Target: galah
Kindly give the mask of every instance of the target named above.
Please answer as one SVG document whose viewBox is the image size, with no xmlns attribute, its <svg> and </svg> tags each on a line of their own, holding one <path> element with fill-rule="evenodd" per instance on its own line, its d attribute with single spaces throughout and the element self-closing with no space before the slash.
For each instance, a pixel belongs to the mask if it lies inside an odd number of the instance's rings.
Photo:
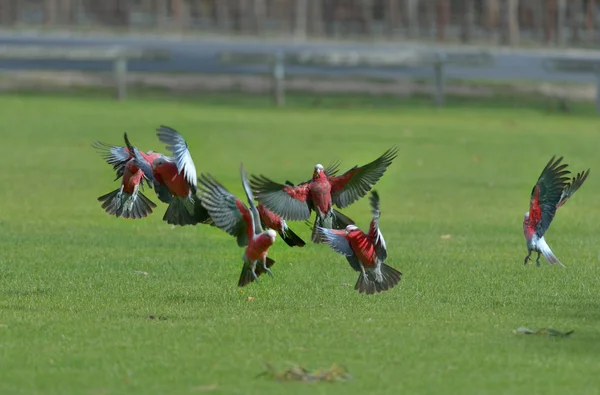
<svg viewBox="0 0 600 395">
<path fill-rule="evenodd" d="M 348 225 L 345 230 L 339 230 L 329 229 L 317 226 L 316 231 L 319 238 L 336 252 L 346 257 L 351 267 L 360 274 L 354 288 L 360 293 L 372 294 L 377 293 L 393 288 L 400 281 L 402 273 L 384 263 L 387 257 L 386 243 L 378 225 L 380 216 L 380 205 L 379 194 L 372 190 L 370 198 L 373 218 L 370 224 L 369 232 L 365 233 L 355 225 Z"/>
<path fill-rule="evenodd" d="M 259 276 L 266 272 L 272 276 L 270 267 L 276 262 L 267 256 L 269 247 L 275 242 L 277 234 L 274 229 L 263 230 L 260 219 L 248 181 L 242 164 L 240 168 L 242 182 L 249 208 L 209 174 L 202 174 L 199 180 L 199 193 L 202 203 L 206 207 L 216 226 L 236 238 L 239 247 L 246 247 L 242 257 L 243 267 L 238 283 L 240 288 L 254 281 L 257 281 Z"/>
<path fill-rule="evenodd" d="M 156 205 L 143 194 L 139 189 L 145 176 L 144 172 L 140 169 L 140 164 L 147 163 L 145 159 L 136 148 L 131 146 L 125 133 L 125 140 L 127 144 L 127 150 L 131 153 L 131 157 L 122 167 L 122 182 L 120 188 L 98 198 L 99 202 L 103 202 L 102 207 L 108 214 L 123 218 L 140 219 L 145 217 L 152 213 Z"/>
<path fill-rule="evenodd" d="M 152 153 L 146 158 L 150 165 L 142 170 L 149 172 L 154 188 L 159 199 L 169 205 L 164 215 L 163 220 L 170 224 L 177 225 L 195 225 L 199 223 L 210 224 L 212 221 L 207 211 L 202 205 L 196 194 L 197 182 L 196 169 L 186 142 L 182 136 L 175 130 L 165 126 L 160 126 L 157 130 L 157 135 L 160 141 L 166 144 L 167 150 L 171 151 L 172 155 L 168 156 L 158 153 Z"/>
<path fill-rule="evenodd" d="M 301 247 L 305 246 L 305 242 L 295 233 L 290 229 L 285 220 L 262 205 L 258 203 L 257 210 L 259 214 L 261 223 L 263 227 L 277 231 L 282 239 L 285 241 L 288 246 L 292 247 L 296 246 Z"/>
<path fill-rule="evenodd" d="M 581 173 L 569 180 L 570 171 L 566 170 L 568 164 L 560 164 L 563 157 L 557 159 L 553 156 L 542 172 L 532 190 L 530 201 L 530 210 L 524 214 L 523 228 L 528 252 L 523 264 L 527 264 L 533 251 L 537 252 L 536 264 L 540 267 L 540 254 L 551 264 L 558 264 L 564 266 L 551 250 L 543 236 L 551 224 L 557 210 L 578 190 L 587 178 L 590 169 Z"/>
<path fill-rule="evenodd" d="M 398 152 L 396 147 L 392 147 L 377 159 L 361 167 L 355 166 L 341 175 L 329 175 L 321 164 L 315 164 L 312 180 L 294 186 L 277 183 L 264 176 L 253 176 L 251 184 L 258 201 L 267 208 L 286 220 L 297 220 L 301 221 L 309 219 L 313 210 L 317 213 L 311 239 L 314 243 L 320 243 L 316 233 L 316 227 L 333 228 L 334 222 L 337 216 L 333 209 L 334 204 L 340 209 L 348 206 L 364 196 L 373 187 L 396 157 Z"/>
</svg>

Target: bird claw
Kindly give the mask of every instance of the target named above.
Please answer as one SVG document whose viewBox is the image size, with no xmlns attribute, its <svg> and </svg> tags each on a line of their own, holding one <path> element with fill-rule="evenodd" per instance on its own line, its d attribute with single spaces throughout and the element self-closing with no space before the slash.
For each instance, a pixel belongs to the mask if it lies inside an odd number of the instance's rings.
<svg viewBox="0 0 600 395">
<path fill-rule="evenodd" d="M 274 276 L 270 269 L 265 266 L 263 266 L 264 269 L 266 273 L 269 273 L 267 274 L 271 277 L 275 277 Z"/>
<path fill-rule="evenodd" d="M 526 256 L 524 260 L 524 265 L 527 265 L 528 262 L 531 258 L 528 256 Z"/>
</svg>

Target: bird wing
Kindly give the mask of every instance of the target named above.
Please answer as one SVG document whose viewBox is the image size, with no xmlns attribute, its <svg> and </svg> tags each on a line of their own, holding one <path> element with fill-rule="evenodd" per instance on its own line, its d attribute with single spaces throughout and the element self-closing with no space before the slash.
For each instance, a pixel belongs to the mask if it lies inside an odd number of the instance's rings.
<svg viewBox="0 0 600 395">
<path fill-rule="evenodd" d="M 309 205 L 310 201 L 309 194 L 309 183 L 303 183 L 296 185 L 286 185 L 277 183 L 264 176 L 257 176 L 253 175 L 250 183 L 258 201 L 264 206 L 278 215 L 287 220 L 305 220 L 309 218 L 311 213 Z"/>
<path fill-rule="evenodd" d="M 175 130 L 166 126 L 161 125 L 157 130 L 157 135 L 160 141 L 166 144 L 166 148 L 171 152 L 177 167 L 179 173 L 184 173 L 184 176 L 188 184 L 196 188 L 197 184 L 196 169 L 186 142 L 184 138 Z"/>
<path fill-rule="evenodd" d="M 589 174 L 590 169 L 586 170 L 588 171 L 578 173 L 565 187 L 562 192 L 559 202 L 556 207 L 557 210 L 578 190 L 587 178 Z"/>
<path fill-rule="evenodd" d="M 261 224 L 260 216 L 256 207 L 254 203 L 254 199 L 253 194 L 242 164 L 240 165 L 240 169 L 242 180 L 243 187 L 250 207 L 250 212 L 253 220 L 252 221 L 253 226 L 252 230 L 253 234 L 261 234 L 263 231 Z"/>
<path fill-rule="evenodd" d="M 113 170 L 117 171 L 117 179 L 123 175 L 123 169 L 127 163 L 132 157 L 129 151 L 126 147 L 111 145 L 100 141 L 96 141 L 91 144 L 107 163 L 113 167 Z"/>
<path fill-rule="evenodd" d="M 330 247 L 337 253 L 345 256 L 353 269 L 357 271 L 361 271 L 361 268 L 357 258 L 347 239 L 345 230 L 337 230 L 329 229 L 317 226 L 317 234 L 322 243 L 326 244 Z"/>
<path fill-rule="evenodd" d="M 237 239 L 238 246 L 242 247 L 247 245 L 249 240 L 254 236 L 254 225 L 252 215 L 249 209 L 245 206 L 243 202 L 237 198 L 209 174 L 203 174 L 198 178 L 199 188 L 197 194 L 200 197 L 201 203 L 207 210 L 217 227 L 223 230 Z"/>
<path fill-rule="evenodd" d="M 385 261 L 387 257 L 387 249 L 385 241 L 383 236 L 379 228 L 378 224 L 380 216 L 380 202 L 378 193 L 375 191 L 371 191 L 370 202 L 372 208 L 372 212 L 373 218 L 370 224 L 370 230 L 369 228 L 368 238 L 373 242 L 377 256 L 381 261 Z"/>
<path fill-rule="evenodd" d="M 398 150 L 395 146 L 385 152 L 382 156 L 371 162 L 360 167 L 356 166 L 339 176 L 330 177 L 329 181 L 331 184 L 331 193 L 333 202 L 338 208 L 343 208 L 351 204 L 365 195 L 383 175 L 387 168 L 397 156 Z"/>
<path fill-rule="evenodd" d="M 542 237 L 552 221 L 555 214 L 557 205 L 561 198 L 562 193 L 569 179 L 567 175 L 571 172 L 566 170 L 567 164 L 559 165 L 563 157 L 557 159 L 553 156 L 544 169 L 541 174 L 532 190 L 530 201 L 529 221 L 536 229 L 536 233 L 538 237 Z"/>
</svg>

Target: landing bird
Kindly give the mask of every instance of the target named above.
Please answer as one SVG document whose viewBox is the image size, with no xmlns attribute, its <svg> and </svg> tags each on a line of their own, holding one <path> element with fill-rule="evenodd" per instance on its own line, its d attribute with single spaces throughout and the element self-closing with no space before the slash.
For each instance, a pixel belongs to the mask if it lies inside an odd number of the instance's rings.
<svg viewBox="0 0 600 395">
<path fill-rule="evenodd" d="M 544 235 L 551 223 L 557 210 L 578 190 L 587 178 L 590 170 L 581 173 L 569 180 L 570 171 L 566 170 L 568 164 L 559 165 L 563 157 L 556 159 L 554 155 L 544 169 L 532 190 L 530 201 L 530 210 L 524 214 L 523 227 L 528 253 L 524 260 L 524 264 L 528 264 L 532 250 L 538 253 L 536 264 L 540 267 L 540 254 L 551 264 L 558 264 L 565 267 L 553 253 L 546 242 Z"/>
<path fill-rule="evenodd" d="M 236 238 L 239 247 L 247 246 L 242 257 L 243 261 L 243 268 L 237 286 L 242 287 L 254 281 L 258 281 L 258 277 L 265 272 L 272 276 L 270 267 L 276 262 L 267 256 L 269 247 L 275 242 L 277 234 L 273 229 L 263 230 L 260 219 L 248 181 L 242 164 L 240 170 L 244 189 L 250 209 L 239 199 L 232 194 L 209 174 L 202 174 L 198 180 L 199 184 L 199 193 L 202 203 L 206 207 L 216 226 Z"/>
<path fill-rule="evenodd" d="M 400 281 L 402 273 L 384 263 L 387 256 L 387 250 L 384 238 L 378 226 L 380 215 L 380 205 L 379 194 L 372 190 L 370 198 L 373 218 L 370 224 L 369 232 L 366 234 L 354 225 L 348 225 L 345 230 L 334 230 L 317 226 L 316 231 L 319 238 L 336 252 L 345 256 L 353 269 L 361 273 L 354 288 L 360 293 L 372 294 L 381 292 L 392 288 Z"/>
<path fill-rule="evenodd" d="M 305 246 L 305 242 L 295 233 L 290 229 L 285 220 L 262 205 L 258 203 L 257 208 L 260 218 L 261 224 L 263 227 L 277 231 L 286 244 L 291 247 L 297 246 L 301 247 Z"/>
<path fill-rule="evenodd" d="M 160 141 L 167 144 L 166 148 L 173 154 L 169 156 L 158 153 L 151 153 L 147 158 L 148 166 L 142 170 L 149 172 L 154 188 L 159 199 L 169 205 L 164 215 L 163 220 L 170 224 L 183 226 L 188 225 L 195 225 L 199 223 L 211 223 L 212 221 L 207 211 L 202 205 L 196 194 L 197 184 L 196 169 L 186 142 L 178 132 L 166 126 L 160 126 L 157 130 L 157 135 Z"/>
<path fill-rule="evenodd" d="M 315 165 L 312 180 L 293 186 L 288 183 L 284 184 L 277 183 L 264 176 L 253 176 L 252 183 L 253 190 L 259 202 L 267 208 L 287 220 L 305 221 L 309 219 L 312 211 L 317 211 L 311 239 L 314 243 L 319 243 L 319 239 L 316 234 L 316 227 L 333 228 L 338 214 L 332 208 L 333 203 L 340 209 L 346 207 L 366 195 L 381 177 L 397 155 L 397 147 L 392 147 L 381 156 L 372 162 L 360 167 L 356 166 L 341 175 L 336 175 L 337 166 L 331 175 L 321 164 Z"/>
<path fill-rule="evenodd" d="M 102 207 L 109 214 L 118 217 L 137 219 L 143 218 L 152 213 L 156 205 L 138 190 L 146 175 L 140 167 L 140 162 L 142 165 L 147 162 L 141 155 L 137 148 L 131 146 L 125 132 L 124 136 L 127 146 L 127 150 L 131 156 L 119 170 L 121 170 L 122 182 L 121 187 L 105 195 L 99 197 L 98 201 L 103 202 Z"/>
</svg>

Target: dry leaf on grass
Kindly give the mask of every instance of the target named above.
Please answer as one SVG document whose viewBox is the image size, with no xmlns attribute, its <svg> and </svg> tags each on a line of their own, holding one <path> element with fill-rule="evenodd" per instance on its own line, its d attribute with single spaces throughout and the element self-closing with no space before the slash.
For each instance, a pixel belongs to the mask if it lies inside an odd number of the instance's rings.
<svg viewBox="0 0 600 395">
<path fill-rule="evenodd" d="M 248 296 L 247 299 L 249 301 L 254 301 L 256 298 L 252 296 Z"/>
<path fill-rule="evenodd" d="M 445 235 L 441 235 L 440 237 L 442 240 L 446 240 L 451 238 L 451 234 L 443 234 Z"/>
<path fill-rule="evenodd" d="M 352 377 L 347 372 L 346 368 L 340 365 L 334 364 L 327 370 L 318 370 L 311 372 L 301 366 L 295 365 L 286 370 L 278 373 L 271 364 L 265 362 L 267 370 L 256 377 L 267 376 L 278 381 L 316 382 L 321 381 L 329 382 L 344 381 L 352 379 Z"/>
</svg>

